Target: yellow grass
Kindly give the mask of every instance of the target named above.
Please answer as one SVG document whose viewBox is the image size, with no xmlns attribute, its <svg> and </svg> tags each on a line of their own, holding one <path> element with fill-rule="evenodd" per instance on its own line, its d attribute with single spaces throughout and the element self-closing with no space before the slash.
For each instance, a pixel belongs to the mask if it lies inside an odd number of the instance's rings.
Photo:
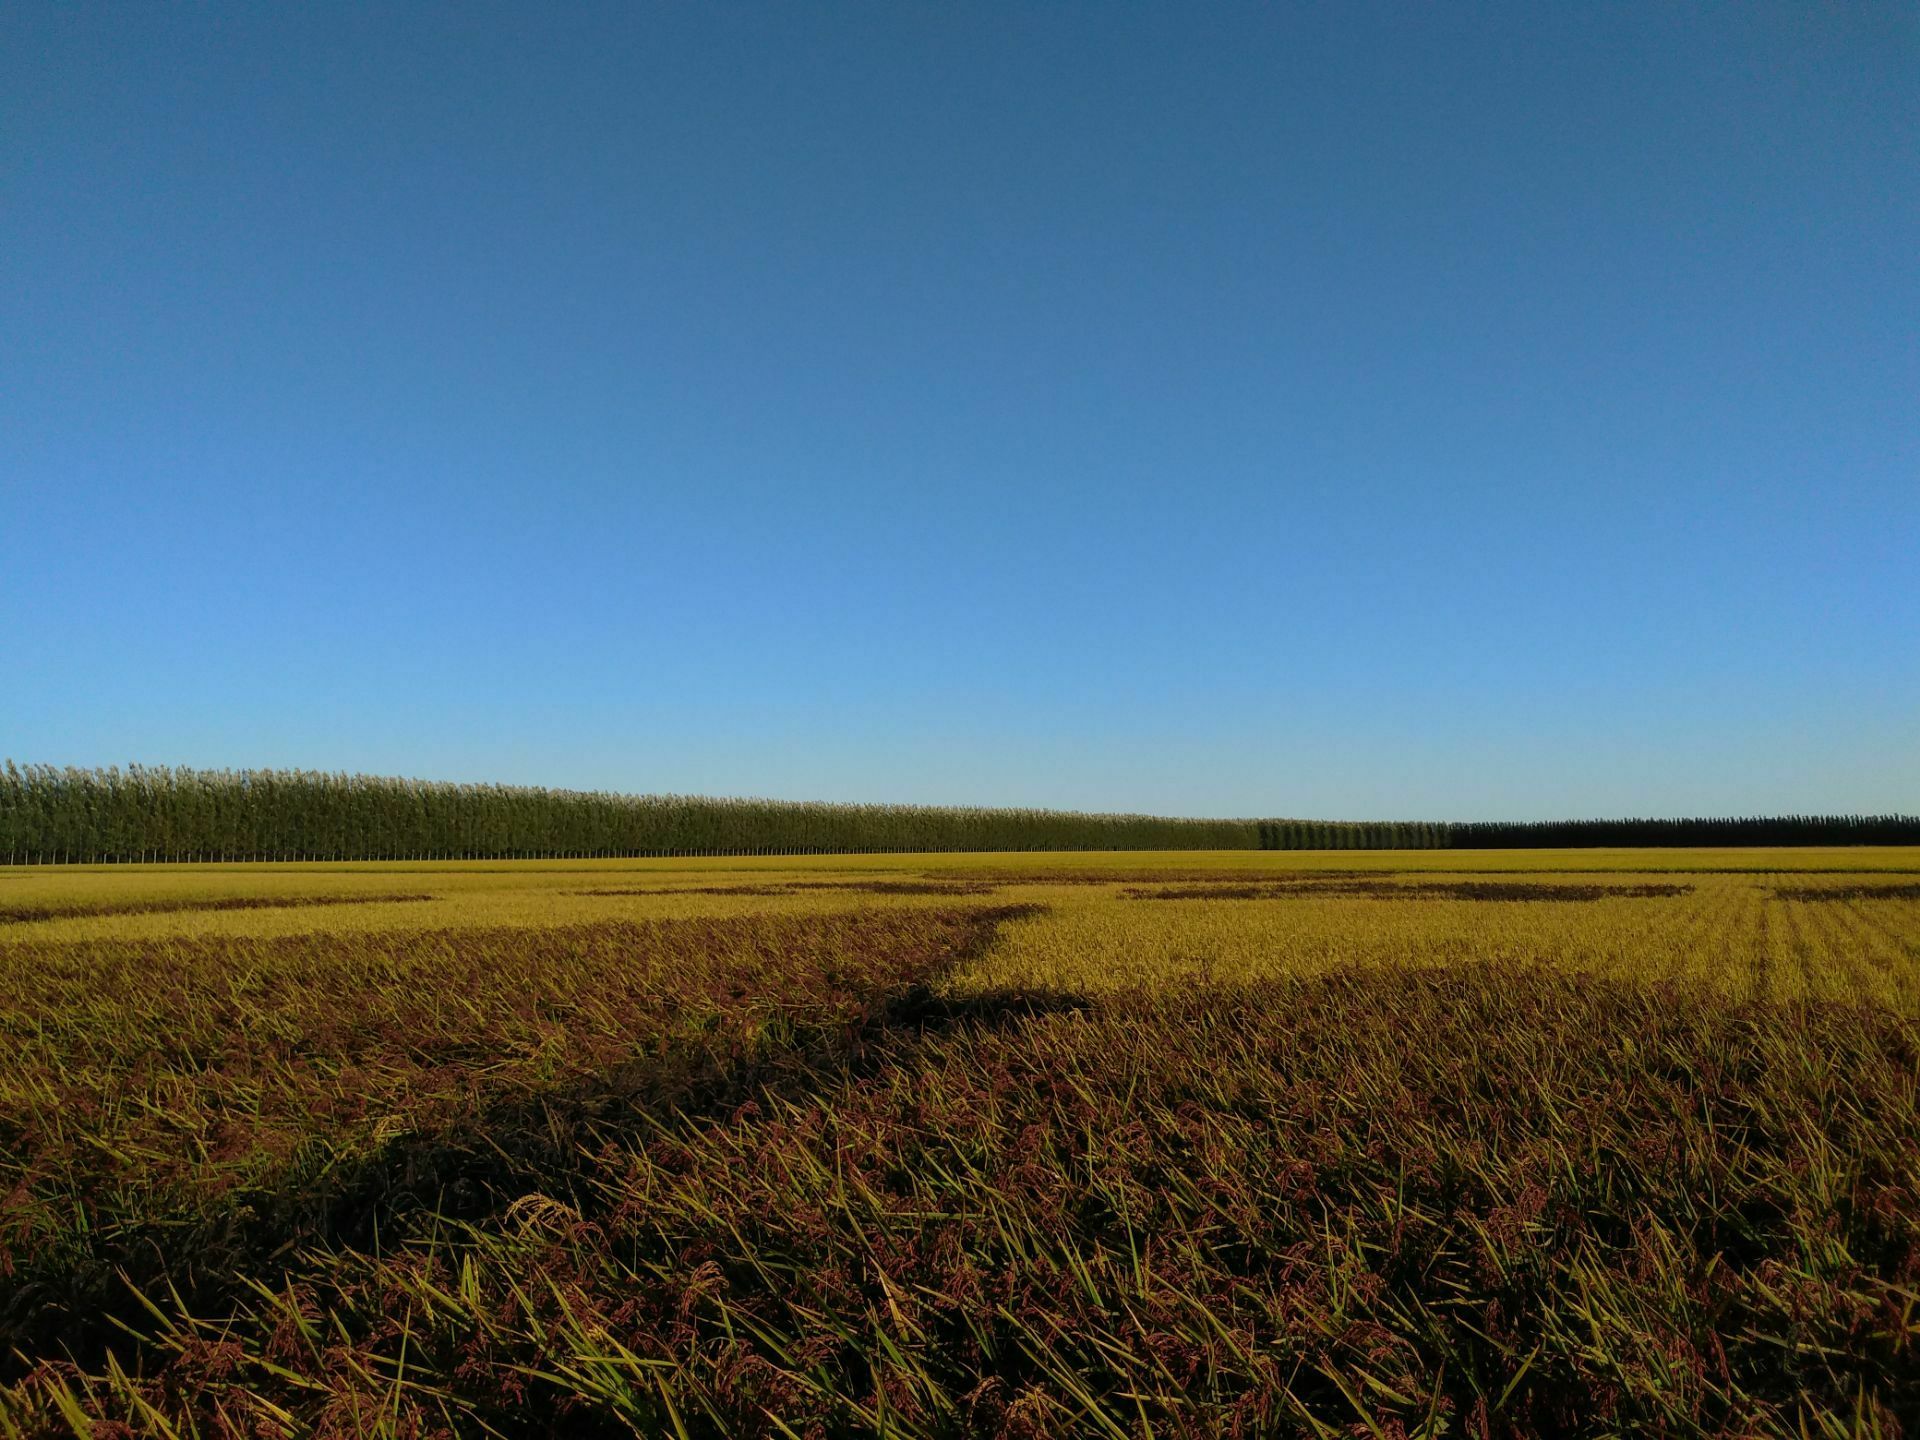
<svg viewBox="0 0 1920 1440">
<path fill-rule="evenodd" d="M 994 885 L 965 903 L 1036 902 L 1046 913 L 1008 926 L 994 951 L 951 982 L 962 989 L 1036 984 L 1081 992 L 1191 977 L 1239 980 L 1354 965 L 1415 966 L 1471 959 L 1535 962 L 1627 979 L 1703 981 L 1740 998 L 1850 997 L 1916 1009 L 1920 986 L 1920 901 L 1866 897 L 1815 903 L 1778 897 L 1780 887 L 1846 887 L 1920 877 L 1920 848 L 1823 849 L 990 854 L 150 867 L 43 867 L 0 872 L 0 913 L 323 897 L 369 897 L 371 902 L 309 907 L 80 915 L 0 926 L 0 947 L 71 940 L 382 932 L 563 924 L 599 920 L 954 904 L 954 897 L 808 887 L 781 893 L 701 893 L 730 888 L 926 880 Z M 1345 873 L 1379 877 L 1410 892 L 1406 898 L 1305 892 L 1276 898 L 1157 900 L 1128 897 L 1146 883 L 1281 879 Z M 1624 885 L 1650 881 L 1693 886 L 1685 896 L 1527 902 L 1422 897 L 1421 880 Z"/>
</svg>

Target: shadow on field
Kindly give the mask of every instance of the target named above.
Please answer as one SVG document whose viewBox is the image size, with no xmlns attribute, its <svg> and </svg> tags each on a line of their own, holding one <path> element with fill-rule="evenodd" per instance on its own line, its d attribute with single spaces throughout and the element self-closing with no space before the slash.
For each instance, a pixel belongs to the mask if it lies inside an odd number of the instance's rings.
<svg viewBox="0 0 1920 1440">
<path fill-rule="evenodd" d="M 128 1216 L 29 1255 L 0 1250 L 0 1384 L 18 1380 L 25 1365 L 56 1356 L 95 1366 L 154 1320 L 150 1305 L 172 1296 L 188 1316 L 219 1315 L 257 1285 L 275 1286 L 306 1251 L 378 1251 L 424 1229 L 483 1224 L 536 1191 L 591 1212 L 590 1158 L 610 1146 L 638 1144 L 665 1125 L 725 1119 L 750 1102 L 806 1100 L 827 1087 L 867 1077 L 899 1058 L 900 1044 L 965 1027 L 987 1030 L 1090 1005 L 1078 995 L 1010 990 L 949 999 L 932 988 L 941 975 L 979 958 L 994 943 L 1003 923 L 1044 913 L 1045 907 L 1026 903 L 952 913 L 961 939 L 883 988 L 854 988 L 841 1004 L 779 1017 L 743 1049 L 732 1037 L 691 1031 L 664 1048 L 536 1095 L 494 1100 L 433 1130 L 397 1136 L 371 1152 L 344 1161 L 327 1143 L 309 1145 L 263 1183 L 211 1204 L 188 1197 L 166 1213 Z M 14 1142 L 0 1122 L 0 1145 Z"/>
</svg>

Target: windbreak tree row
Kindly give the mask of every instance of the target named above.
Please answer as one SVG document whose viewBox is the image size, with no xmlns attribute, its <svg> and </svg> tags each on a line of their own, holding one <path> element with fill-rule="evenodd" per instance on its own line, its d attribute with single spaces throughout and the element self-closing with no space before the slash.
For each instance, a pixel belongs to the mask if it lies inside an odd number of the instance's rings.
<svg viewBox="0 0 1920 1440">
<path fill-rule="evenodd" d="M 1041 850 L 1253 849 L 1260 845 L 1256 822 L 1009 809 L 814 803 L 682 796 L 643 796 L 278 770 L 217 771 L 161 767 L 81 769 L 7 764 L 0 771 L 0 860 L 7 863 L 285 860 L 444 859 Z"/>
<path fill-rule="evenodd" d="M 0 770 L 0 863 L 524 858 L 974 851 L 1444 849 L 1567 847 L 1920 844 L 1920 817 L 1894 815 L 1498 823 L 1200 819 L 1022 809 L 819 803 L 662 795 L 644 796 L 282 770 L 19 766 L 8 760 Z"/>
<path fill-rule="evenodd" d="M 1358 822 L 1279 820 L 1256 822 L 1260 849 L 1474 849 L 1920 845 L 1920 815 L 1865 815 L 1593 820 L 1526 822 Z"/>
<path fill-rule="evenodd" d="M 1256 831 L 1261 849 L 1295 850 L 1304 849 L 1448 849 L 1450 828 L 1445 822 L 1354 822 L 1295 820 L 1257 821 Z"/>
<path fill-rule="evenodd" d="M 1920 816 L 1892 814 L 1856 815 L 1796 815 L 1761 817 L 1702 817 L 1698 818 L 1455 823 L 1447 826 L 1450 848 L 1715 847 L 1766 846 L 1895 845 L 1920 844 Z"/>
</svg>

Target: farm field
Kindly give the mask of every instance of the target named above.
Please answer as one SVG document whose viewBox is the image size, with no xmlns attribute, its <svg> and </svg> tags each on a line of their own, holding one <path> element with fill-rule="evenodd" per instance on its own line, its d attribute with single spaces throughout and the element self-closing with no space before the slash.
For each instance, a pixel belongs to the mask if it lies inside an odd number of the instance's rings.
<svg viewBox="0 0 1920 1440">
<path fill-rule="evenodd" d="M 0 868 L 0 1435 L 1383 1435 L 1920 1434 L 1920 848 L 1794 850 L 1230 851 Z"/>
</svg>

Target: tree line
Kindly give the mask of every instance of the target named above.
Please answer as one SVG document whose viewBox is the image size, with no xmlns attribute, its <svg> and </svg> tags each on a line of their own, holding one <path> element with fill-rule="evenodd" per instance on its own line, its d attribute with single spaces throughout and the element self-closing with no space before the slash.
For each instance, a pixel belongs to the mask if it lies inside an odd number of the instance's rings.
<svg viewBox="0 0 1920 1440">
<path fill-rule="evenodd" d="M 973 851 L 1256 849 L 1379 849 L 1886 844 L 1920 844 L 1920 817 L 1898 815 L 1517 823 L 1347 822 L 1282 819 L 1192 819 L 1003 808 L 820 803 L 662 795 L 646 796 L 281 770 L 223 770 L 136 766 L 93 769 L 7 763 L 0 770 L 0 863 L 469 859 Z"/>
<path fill-rule="evenodd" d="M 1707 847 L 1869 845 L 1920 845 L 1920 816 L 1891 814 L 1857 815 L 1798 815 L 1750 817 L 1454 823 L 1448 827 L 1450 848 Z"/>
<path fill-rule="evenodd" d="M 1446 822 L 1353 822 L 1298 820 L 1254 821 L 1259 849 L 1430 849 L 1449 848 L 1451 827 Z"/>
<path fill-rule="evenodd" d="M 1133 849 L 1251 849 L 1259 845 L 1255 822 L 992 808 L 820 803 L 662 795 L 639 796 L 501 785 L 448 783 L 318 772 L 144 767 L 83 769 L 8 763 L 0 771 L 0 859 L 7 863 L 476 859 L 884 852 Z"/>
</svg>

